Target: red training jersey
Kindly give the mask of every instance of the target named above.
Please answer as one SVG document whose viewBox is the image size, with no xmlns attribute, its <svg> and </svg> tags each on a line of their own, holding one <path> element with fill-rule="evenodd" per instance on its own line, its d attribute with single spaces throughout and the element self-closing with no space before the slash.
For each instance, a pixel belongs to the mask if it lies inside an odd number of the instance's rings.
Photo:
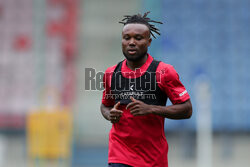
<svg viewBox="0 0 250 167">
<path fill-rule="evenodd" d="M 164 122 L 165 118 L 157 115 L 151 114 L 140 116 L 134 116 L 126 109 L 126 105 L 121 105 L 119 109 L 123 110 L 123 114 L 119 122 L 112 125 L 109 136 L 109 144 L 108 163 L 121 163 L 136 167 L 168 167 L 168 158 L 167 160 L 168 146 L 164 131 Z M 175 70 L 171 65 L 161 62 L 160 62 L 157 68 L 156 72 L 161 75 L 156 75 L 157 83 L 161 90 L 166 93 L 166 94 L 173 104 L 183 103 L 190 98 L 185 88 L 179 79 L 179 76 Z M 103 92 L 102 103 L 106 106 L 113 106 L 115 103 L 114 99 L 106 98 L 111 92 L 111 79 L 114 71 L 117 65 L 108 68 L 105 72 L 103 80 L 105 89 Z M 123 61 L 121 70 L 123 77 L 130 78 L 136 78 L 143 75 L 153 60 L 153 57 L 148 54 L 148 57 L 146 63 L 134 71 L 128 68 L 125 61 Z"/>
</svg>

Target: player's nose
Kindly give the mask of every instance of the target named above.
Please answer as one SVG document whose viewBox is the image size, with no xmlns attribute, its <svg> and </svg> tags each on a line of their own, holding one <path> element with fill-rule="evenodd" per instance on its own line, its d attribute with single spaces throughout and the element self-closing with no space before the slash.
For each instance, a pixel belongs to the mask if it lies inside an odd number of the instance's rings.
<svg viewBox="0 0 250 167">
<path fill-rule="evenodd" d="M 135 46 L 135 41 L 132 37 L 129 41 L 129 46 Z"/>
</svg>

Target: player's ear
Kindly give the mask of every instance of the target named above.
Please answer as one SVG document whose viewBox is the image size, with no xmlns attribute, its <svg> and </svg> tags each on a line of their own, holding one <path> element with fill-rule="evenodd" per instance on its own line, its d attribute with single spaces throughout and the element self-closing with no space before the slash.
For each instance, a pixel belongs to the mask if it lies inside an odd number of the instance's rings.
<svg viewBox="0 0 250 167">
<path fill-rule="evenodd" d="M 152 39 L 153 38 L 149 37 L 148 42 L 148 47 L 151 45 Z"/>
</svg>

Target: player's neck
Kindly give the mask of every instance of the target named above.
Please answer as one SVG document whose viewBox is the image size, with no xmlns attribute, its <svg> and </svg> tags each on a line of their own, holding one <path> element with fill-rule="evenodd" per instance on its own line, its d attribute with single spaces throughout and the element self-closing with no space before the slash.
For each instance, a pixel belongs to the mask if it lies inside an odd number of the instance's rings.
<svg viewBox="0 0 250 167">
<path fill-rule="evenodd" d="M 146 54 L 143 58 L 137 61 L 131 61 L 127 60 L 127 63 L 126 63 L 128 67 L 129 68 L 134 71 L 136 68 L 140 68 L 142 65 L 146 63 L 148 56 L 148 54 Z"/>
</svg>

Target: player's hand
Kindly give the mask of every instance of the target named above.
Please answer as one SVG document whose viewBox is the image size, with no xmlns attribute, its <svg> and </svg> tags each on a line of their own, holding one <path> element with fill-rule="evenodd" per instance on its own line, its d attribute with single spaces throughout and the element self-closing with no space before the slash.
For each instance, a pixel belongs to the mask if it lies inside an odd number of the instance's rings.
<svg viewBox="0 0 250 167">
<path fill-rule="evenodd" d="M 115 123 L 119 122 L 120 118 L 122 115 L 123 111 L 121 110 L 119 110 L 120 102 L 119 102 L 115 104 L 114 107 L 110 110 L 109 119 L 111 122 L 111 123 Z"/>
<path fill-rule="evenodd" d="M 130 98 L 132 102 L 127 105 L 126 109 L 129 109 L 132 115 L 137 116 L 142 115 L 146 115 L 150 113 L 151 113 L 152 106 L 145 103 L 139 100 L 137 100 L 132 97 L 130 97 Z"/>
</svg>

